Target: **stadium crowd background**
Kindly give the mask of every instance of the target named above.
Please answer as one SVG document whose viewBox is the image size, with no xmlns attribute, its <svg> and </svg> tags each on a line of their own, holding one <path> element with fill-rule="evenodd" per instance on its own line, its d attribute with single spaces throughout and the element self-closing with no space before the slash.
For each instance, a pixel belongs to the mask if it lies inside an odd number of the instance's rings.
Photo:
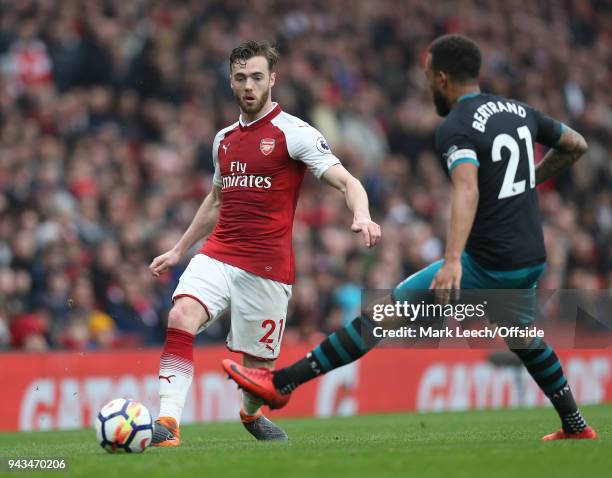
<svg viewBox="0 0 612 478">
<path fill-rule="evenodd" d="M 388 288 L 442 255 L 451 189 L 432 149 L 434 128 L 439 122 L 429 97 L 422 69 L 423 52 L 435 35 L 461 31 L 479 41 L 483 51 L 482 89 L 524 101 L 579 130 L 591 147 L 571 172 L 539 188 L 549 261 L 540 288 L 608 288 L 612 287 L 612 76 L 612 19 L 608 2 L 592 0 L 541 1 L 521 0 L 488 1 L 362 0 L 238 1 L 120 1 L 1 1 L 0 7 L 0 348 L 33 350 L 120 347 L 160 344 L 163 340 L 170 295 L 190 255 L 172 272 L 155 281 L 146 268 L 153 257 L 170 248 L 188 225 L 212 182 L 211 142 L 217 130 L 237 120 L 238 111 L 228 85 L 228 55 L 237 42 L 250 38 L 275 40 L 282 55 L 273 96 L 284 109 L 319 128 L 346 167 L 365 182 L 375 219 L 383 226 L 383 243 L 369 252 L 349 229 L 351 218 L 341 195 L 310 177 L 303 186 L 294 232 L 298 277 L 290 307 L 285 341 L 318 341 L 321 335 L 354 316 L 359 307 L 361 287 Z M 219 342 L 225 337 L 226 322 L 211 327 L 198 342 Z"/>
</svg>

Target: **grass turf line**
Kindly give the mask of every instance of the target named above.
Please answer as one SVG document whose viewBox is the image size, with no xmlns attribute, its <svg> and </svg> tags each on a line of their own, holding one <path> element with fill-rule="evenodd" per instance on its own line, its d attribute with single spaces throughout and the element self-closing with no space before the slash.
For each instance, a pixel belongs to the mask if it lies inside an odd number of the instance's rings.
<svg viewBox="0 0 612 478">
<path fill-rule="evenodd" d="M 69 463 L 69 471 L 58 476 L 108 477 L 112 476 L 131 477 L 135 476 L 175 478 L 184 476 L 219 478 L 246 477 L 398 477 L 402 476 L 437 477 L 543 477 L 609 476 L 612 465 L 612 405 L 583 407 L 586 419 L 595 426 L 600 435 L 599 441 L 568 441 L 549 443 L 539 442 L 541 436 L 558 428 L 558 420 L 552 408 L 524 410 L 396 414 L 324 419 L 296 419 L 279 421 L 291 438 L 288 443 L 258 443 L 237 423 L 220 423 L 182 427 L 183 445 L 176 449 L 150 449 L 139 455 L 109 455 L 97 444 L 92 430 L 0 434 L 0 457 L 66 457 Z M 42 476 L 40 472 L 11 472 L 11 476 Z"/>
</svg>

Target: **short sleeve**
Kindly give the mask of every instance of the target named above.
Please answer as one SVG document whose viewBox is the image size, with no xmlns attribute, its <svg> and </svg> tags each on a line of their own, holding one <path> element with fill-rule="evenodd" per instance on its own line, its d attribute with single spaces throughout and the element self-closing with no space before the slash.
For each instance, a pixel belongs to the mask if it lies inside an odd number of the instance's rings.
<svg viewBox="0 0 612 478">
<path fill-rule="evenodd" d="M 218 152 L 223 135 L 219 132 L 215 137 L 213 141 L 212 152 L 212 157 L 214 169 L 213 182 L 215 186 L 220 187 L 222 186 L 222 182 L 220 170 L 218 163 Z"/>
<path fill-rule="evenodd" d="M 441 157 L 449 175 L 454 168 L 463 163 L 471 163 L 479 167 L 480 165 L 478 158 L 476 146 L 473 143 L 465 134 L 454 131 L 449 131 L 444 124 L 436 130 L 435 141 L 436 150 Z"/>
<path fill-rule="evenodd" d="M 284 131 L 285 133 L 289 155 L 295 160 L 302 161 L 315 176 L 320 179 L 328 168 L 336 164 L 340 164 L 340 160 L 333 154 L 324 137 L 319 131 L 307 124 L 293 126 L 293 127 Z"/>
<path fill-rule="evenodd" d="M 532 108 L 532 112 L 536 121 L 537 127 L 537 131 L 536 142 L 547 146 L 553 148 L 557 145 L 561 136 L 564 126 L 562 123 L 551 118 Z"/>
</svg>

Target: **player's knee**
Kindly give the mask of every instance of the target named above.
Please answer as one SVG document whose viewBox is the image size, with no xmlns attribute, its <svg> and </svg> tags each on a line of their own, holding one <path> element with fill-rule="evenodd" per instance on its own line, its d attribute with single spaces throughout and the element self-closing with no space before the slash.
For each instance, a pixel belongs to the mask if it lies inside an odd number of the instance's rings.
<svg viewBox="0 0 612 478">
<path fill-rule="evenodd" d="M 178 300 L 170 311 L 168 317 L 168 328 L 174 328 L 187 331 L 193 334 L 195 334 L 200 326 L 205 322 L 206 318 L 205 312 L 197 309 L 187 304 L 183 300 Z"/>
</svg>

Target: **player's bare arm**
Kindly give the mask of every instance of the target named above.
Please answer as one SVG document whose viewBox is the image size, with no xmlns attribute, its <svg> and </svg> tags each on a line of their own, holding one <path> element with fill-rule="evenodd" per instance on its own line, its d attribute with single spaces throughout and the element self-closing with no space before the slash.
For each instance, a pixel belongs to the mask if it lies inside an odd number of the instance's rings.
<svg viewBox="0 0 612 478">
<path fill-rule="evenodd" d="M 557 145 L 546 154 L 541 162 L 536 166 L 536 183 L 540 184 L 553 177 L 572 165 L 576 161 L 587 151 L 588 146 L 583 136 L 571 128 L 564 125 L 564 127 Z"/>
<path fill-rule="evenodd" d="M 342 192 L 345 196 L 348 208 L 353 212 L 354 217 L 351 229 L 353 232 L 362 234 L 366 247 L 370 248 L 375 246 L 379 241 L 381 237 L 381 229 L 379 225 L 371 220 L 367 194 L 360 181 L 353 176 L 340 164 L 336 164 L 327 169 L 321 178 L 324 182 Z"/>
<path fill-rule="evenodd" d="M 456 166 L 452 171 L 451 176 L 453 186 L 451 202 L 451 214 L 444 260 L 444 264 L 436 274 L 429 288 L 440 291 L 439 299 L 446 300 L 450 289 L 459 291 L 460 287 L 462 272 L 460 257 L 464 249 L 472 227 L 477 210 L 479 197 L 478 180 L 478 169 L 474 164 L 467 163 Z"/>
<path fill-rule="evenodd" d="M 190 225 L 181 238 L 172 249 L 154 259 L 150 265 L 149 269 L 154 277 L 158 277 L 169 268 L 177 264 L 185 252 L 198 242 L 211 233 L 216 223 L 219 210 L 221 206 L 221 189 L 217 186 L 213 186 L 212 190 L 205 198 L 195 215 Z"/>
</svg>

